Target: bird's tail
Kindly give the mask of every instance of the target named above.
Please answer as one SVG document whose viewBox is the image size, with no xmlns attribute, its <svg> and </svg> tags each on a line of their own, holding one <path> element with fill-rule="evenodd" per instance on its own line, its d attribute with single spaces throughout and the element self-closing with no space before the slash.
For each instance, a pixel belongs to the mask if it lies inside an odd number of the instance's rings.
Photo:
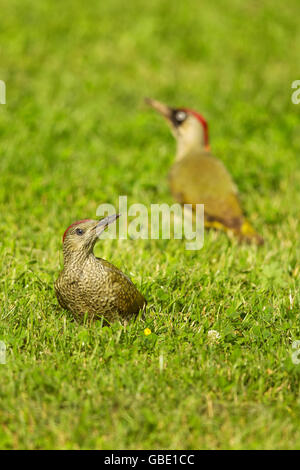
<svg viewBox="0 0 300 470">
<path fill-rule="evenodd" d="M 230 234 L 236 236 L 239 240 L 241 242 L 251 243 L 259 245 L 264 245 L 264 239 L 257 233 L 249 222 L 244 218 L 239 228 L 233 228 L 226 225 L 219 221 L 209 221 L 205 220 L 205 227 L 212 228 L 226 232 L 230 237 Z"/>
<path fill-rule="evenodd" d="M 262 245 L 264 244 L 264 240 L 255 230 L 249 222 L 245 219 L 244 219 L 239 231 L 238 235 L 241 241 L 244 241 L 249 243 L 253 243 L 258 245 Z"/>
</svg>

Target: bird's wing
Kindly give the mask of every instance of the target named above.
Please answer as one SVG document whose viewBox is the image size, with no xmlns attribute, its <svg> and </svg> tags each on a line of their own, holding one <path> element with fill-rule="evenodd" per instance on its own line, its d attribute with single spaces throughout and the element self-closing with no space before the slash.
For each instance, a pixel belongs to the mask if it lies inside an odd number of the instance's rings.
<svg viewBox="0 0 300 470">
<path fill-rule="evenodd" d="M 130 279 L 121 271 L 116 267 L 107 261 L 106 260 L 97 258 L 97 260 L 101 261 L 101 269 L 105 269 L 105 281 L 109 291 L 114 294 L 111 297 L 111 302 L 115 307 L 116 309 L 124 311 L 124 313 L 138 313 L 138 311 L 143 309 L 146 304 L 146 300 L 138 290 Z"/>
<path fill-rule="evenodd" d="M 233 228 L 239 228 L 243 219 L 243 215 L 238 198 L 237 189 L 231 177 L 222 162 L 209 154 L 200 153 L 186 156 L 174 164 L 169 175 L 172 194 L 181 204 L 204 204 L 205 219 L 209 221 L 218 221 L 227 226 Z"/>
</svg>

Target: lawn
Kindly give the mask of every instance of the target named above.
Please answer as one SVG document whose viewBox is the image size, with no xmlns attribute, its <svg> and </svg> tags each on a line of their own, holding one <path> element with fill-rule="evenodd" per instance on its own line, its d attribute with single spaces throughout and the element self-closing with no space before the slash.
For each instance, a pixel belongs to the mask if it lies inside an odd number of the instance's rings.
<svg viewBox="0 0 300 470">
<path fill-rule="evenodd" d="M 0 228 L 1 284 L 0 339 L 7 345 L 6 364 L 0 364 L 0 448 L 5 449 L 233 449 L 300 448 L 300 367 L 291 360 L 293 340 L 300 340 L 299 282 L 300 132 L 300 105 L 291 103 L 291 83 L 299 78 L 300 29 L 298 0 L 275 6 L 273 0 L 167 1 L 111 0 L 107 2 L 2 0 L 0 28 L 0 79 L 6 82 L 6 105 L 0 105 Z M 102 329 L 100 322 L 79 324 L 57 305 L 53 284 L 62 266 L 62 234 L 68 225 L 78 219 L 95 217 L 97 207 L 104 202 L 117 205 L 119 195 L 128 195 L 128 203 L 173 203 L 166 178 L 175 153 L 174 141 L 162 119 L 142 103 L 147 95 L 172 105 L 193 107 L 209 120 L 212 151 L 225 162 L 239 187 L 242 204 L 251 222 L 266 240 L 263 247 L 241 245 L 214 231 L 206 231 L 204 246 L 200 251 L 187 251 L 182 240 L 103 240 L 96 246 L 96 254 L 110 261 L 129 275 L 148 300 L 146 317 L 124 327 L 117 323 Z M 209 330 L 219 331 L 219 341 L 209 340 Z"/>
</svg>

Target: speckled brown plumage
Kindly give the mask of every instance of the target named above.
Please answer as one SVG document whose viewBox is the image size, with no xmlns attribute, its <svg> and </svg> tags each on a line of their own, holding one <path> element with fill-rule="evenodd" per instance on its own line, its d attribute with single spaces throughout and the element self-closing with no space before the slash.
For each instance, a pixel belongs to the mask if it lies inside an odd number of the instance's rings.
<svg viewBox="0 0 300 470">
<path fill-rule="evenodd" d="M 81 221 L 71 225 L 65 232 L 63 241 L 64 267 L 55 284 L 55 290 L 60 305 L 73 313 L 76 318 L 81 318 L 86 314 L 91 318 L 103 318 L 110 323 L 117 320 L 127 320 L 134 316 L 145 307 L 146 301 L 129 278 L 113 265 L 104 259 L 96 258 L 92 251 L 101 232 L 111 223 L 116 220 L 117 215 L 105 218 L 101 221 L 89 220 Z"/>
</svg>

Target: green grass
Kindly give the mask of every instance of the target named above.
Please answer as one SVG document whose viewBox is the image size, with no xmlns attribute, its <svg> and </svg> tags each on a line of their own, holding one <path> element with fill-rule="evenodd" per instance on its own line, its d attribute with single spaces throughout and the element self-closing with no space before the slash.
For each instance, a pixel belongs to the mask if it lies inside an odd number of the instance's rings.
<svg viewBox="0 0 300 470">
<path fill-rule="evenodd" d="M 110 0 L 106 2 L 7 0 L 1 2 L 0 77 L 7 85 L 7 105 L 0 105 L 0 224 L 1 288 L 0 337 L 7 345 L 7 365 L 0 365 L 0 449 L 70 448 L 75 449 L 224 448 L 300 448 L 299 414 L 300 410 L 300 366 L 291 363 L 292 341 L 300 338 L 298 283 L 299 275 L 299 203 L 300 107 L 291 103 L 291 83 L 299 77 L 300 29 L 298 0 L 275 6 L 273 0 L 257 1 L 230 0 L 172 2 L 165 0 L 133 1 Z M 68 313 L 59 309 L 52 286 L 62 265 L 61 242 L 62 232 L 74 220 L 95 216 L 96 208 L 103 202 L 117 204 L 119 195 L 128 195 L 129 203 L 172 203 L 166 178 L 176 147 L 163 121 L 143 105 L 143 96 L 150 96 L 172 104 L 195 108 L 209 119 L 212 151 L 224 161 L 239 186 L 242 203 L 252 223 L 266 239 L 264 247 L 240 246 L 214 231 L 206 232 L 204 248 L 198 252 L 187 252 L 183 240 L 102 241 L 95 251 L 129 274 L 148 300 L 147 318 L 123 327 L 116 323 L 110 328 L 76 323 Z M 218 343 L 209 343 L 207 334 L 212 328 L 222 335 Z M 147 326 L 153 333 L 147 337 L 142 333 Z"/>
</svg>

